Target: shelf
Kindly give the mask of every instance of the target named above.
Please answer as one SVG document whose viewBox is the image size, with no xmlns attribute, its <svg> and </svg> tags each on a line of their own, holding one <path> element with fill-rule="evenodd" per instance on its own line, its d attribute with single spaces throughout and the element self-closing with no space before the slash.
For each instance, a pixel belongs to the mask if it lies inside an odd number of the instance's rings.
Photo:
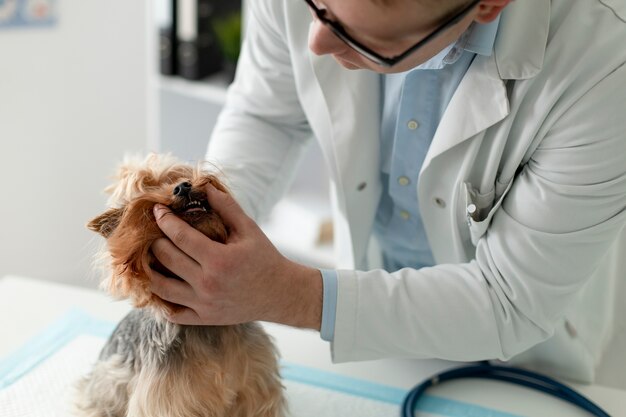
<svg viewBox="0 0 626 417">
<path fill-rule="evenodd" d="M 317 268 L 335 268 L 336 264 L 331 236 L 328 228 L 331 221 L 331 215 L 328 203 L 314 196 L 304 194 L 298 195 L 292 195 L 286 197 L 275 206 L 268 219 L 260 223 L 261 228 L 268 237 L 281 253 L 292 260 Z"/>
<path fill-rule="evenodd" d="M 165 76 L 159 75 L 157 78 L 157 87 L 163 92 L 173 93 L 190 98 L 222 105 L 225 103 L 227 89 L 230 83 L 230 76 L 226 73 L 222 72 L 211 76 L 205 79 L 197 81 L 191 81 L 180 77 L 172 76 Z"/>
</svg>

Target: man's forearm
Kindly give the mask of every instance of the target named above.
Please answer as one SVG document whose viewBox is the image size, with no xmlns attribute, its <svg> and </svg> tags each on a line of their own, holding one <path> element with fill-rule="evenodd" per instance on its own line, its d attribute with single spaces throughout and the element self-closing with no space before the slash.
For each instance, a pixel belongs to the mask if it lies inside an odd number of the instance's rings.
<svg viewBox="0 0 626 417">
<path fill-rule="evenodd" d="M 321 326 L 321 322 L 323 298 L 323 285 L 320 270 L 289 261 L 280 280 L 283 288 L 277 291 L 278 297 L 266 320 L 295 327 L 313 329 L 319 331 Z"/>
</svg>

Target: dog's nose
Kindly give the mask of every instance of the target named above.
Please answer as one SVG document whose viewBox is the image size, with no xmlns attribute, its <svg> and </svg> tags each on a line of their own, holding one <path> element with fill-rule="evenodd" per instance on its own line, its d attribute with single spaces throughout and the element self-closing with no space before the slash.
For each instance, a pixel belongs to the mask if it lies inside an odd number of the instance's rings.
<svg viewBox="0 0 626 417">
<path fill-rule="evenodd" d="M 187 182 L 184 182 L 179 184 L 174 188 L 173 193 L 174 196 L 182 197 L 186 197 L 188 196 L 190 192 L 192 187 L 191 183 Z"/>
</svg>

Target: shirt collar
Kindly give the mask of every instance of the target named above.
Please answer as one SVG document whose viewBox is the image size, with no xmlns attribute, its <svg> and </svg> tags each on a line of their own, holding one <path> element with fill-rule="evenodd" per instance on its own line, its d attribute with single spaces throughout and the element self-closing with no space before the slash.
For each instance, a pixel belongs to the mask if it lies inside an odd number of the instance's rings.
<svg viewBox="0 0 626 417">
<path fill-rule="evenodd" d="M 493 52 L 497 31 L 499 26 L 500 16 L 498 16 L 495 20 L 487 24 L 481 24 L 475 23 L 467 30 L 470 32 L 466 44 L 464 45 L 464 49 L 470 52 L 485 56 L 490 56 Z"/>
<path fill-rule="evenodd" d="M 429 60 L 411 70 L 420 69 L 440 69 L 447 65 L 455 63 L 465 51 L 481 55 L 488 56 L 492 55 L 499 24 L 500 15 L 493 21 L 486 24 L 473 23 L 461 36 L 457 41 L 449 45 Z"/>
</svg>

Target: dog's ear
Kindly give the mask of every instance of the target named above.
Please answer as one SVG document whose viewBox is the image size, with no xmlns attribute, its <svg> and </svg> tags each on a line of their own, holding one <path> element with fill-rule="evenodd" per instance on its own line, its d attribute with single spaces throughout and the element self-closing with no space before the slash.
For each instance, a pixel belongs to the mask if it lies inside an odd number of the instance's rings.
<svg viewBox="0 0 626 417">
<path fill-rule="evenodd" d="M 123 209 L 117 208 L 111 208 L 99 216 L 91 220 L 87 225 L 89 229 L 100 234 L 105 238 L 108 238 L 113 232 L 118 225 L 122 216 Z"/>
</svg>

